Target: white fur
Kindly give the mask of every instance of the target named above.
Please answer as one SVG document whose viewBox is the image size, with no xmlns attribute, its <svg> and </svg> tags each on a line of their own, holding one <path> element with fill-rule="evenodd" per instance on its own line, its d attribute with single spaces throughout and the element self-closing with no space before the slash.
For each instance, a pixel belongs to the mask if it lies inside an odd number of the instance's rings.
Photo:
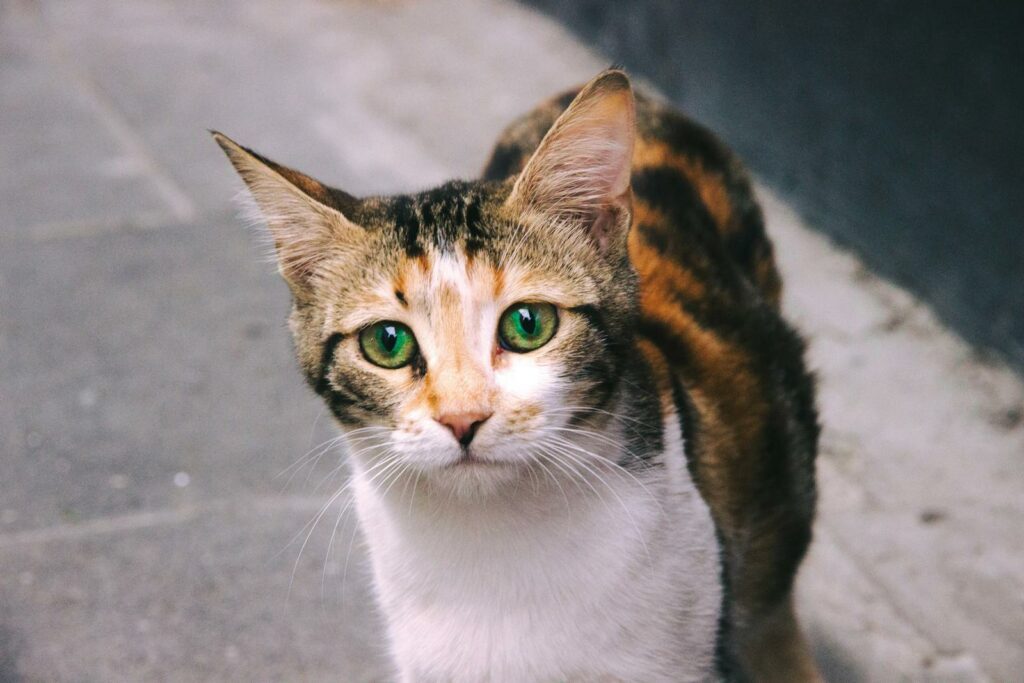
<svg viewBox="0 0 1024 683">
<path fill-rule="evenodd" d="M 385 492 L 371 484 L 359 462 L 355 462 L 354 485 L 356 507 L 369 545 L 378 596 L 387 621 L 392 651 L 403 681 L 492 682 L 565 681 L 685 681 L 710 679 L 721 595 L 717 544 L 710 513 L 688 476 L 677 417 L 669 410 L 664 422 L 666 443 L 662 467 L 648 470 L 641 483 L 610 465 L 600 468 L 604 484 L 591 476 L 589 483 L 547 480 L 541 486 L 522 485 L 483 497 L 439 496 L 416 480 L 411 497 L 400 482 Z"/>
</svg>

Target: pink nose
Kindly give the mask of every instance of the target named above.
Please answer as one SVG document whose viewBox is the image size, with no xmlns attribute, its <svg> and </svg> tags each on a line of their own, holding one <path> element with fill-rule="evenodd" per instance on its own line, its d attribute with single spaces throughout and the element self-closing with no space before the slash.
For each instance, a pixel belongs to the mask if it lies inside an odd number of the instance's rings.
<svg viewBox="0 0 1024 683">
<path fill-rule="evenodd" d="M 460 413 L 447 413 L 439 416 L 435 419 L 450 430 L 458 442 L 463 446 L 468 446 L 474 437 L 481 424 L 487 420 L 493 413 L 489 412 L 462 412 Z"/>
</svg>

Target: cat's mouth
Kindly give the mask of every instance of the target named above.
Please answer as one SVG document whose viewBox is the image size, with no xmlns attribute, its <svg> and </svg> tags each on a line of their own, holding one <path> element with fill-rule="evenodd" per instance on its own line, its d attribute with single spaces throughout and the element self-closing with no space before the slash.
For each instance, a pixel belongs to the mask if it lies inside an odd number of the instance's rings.
<svg viewBox="0 0 1024 683">
<path fill-rule="evenodd" d="M 446 465 L 445 469 L 486 468 L 505 468 L 511 466 L 511 463 L 490 459 L 482 456 L 478 453 L 468 448 L 463 448 L 458 459 Z"/>
</svg>

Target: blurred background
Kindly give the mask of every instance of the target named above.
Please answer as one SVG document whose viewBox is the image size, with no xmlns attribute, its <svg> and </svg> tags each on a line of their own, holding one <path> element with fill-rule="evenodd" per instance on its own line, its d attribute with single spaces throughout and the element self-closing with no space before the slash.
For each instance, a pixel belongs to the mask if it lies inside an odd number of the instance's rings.
<svg viewBox="0 0 1024 683">
<path fill-rule="evenodd" d="M 810 339 L 825 429 L 818 472 L 822 493 L 815 542 L 799 580 L 800 609 L 822 668 L 835 681 L 1012 681 L 1024 670 L 1024 233 L 1021 112 L 1024 12 L 1020 3 L 751 3 L 459 0 L 234 0 L 200 1 L 0 0 L 0 681 L 217 680 L 388 680 L 390 674 L 364 568 L 361 543 L 343 497 L 324 507 L 346 477 L 329 418 L 299 378 L 284 323 L 289 295 L 233 207 L 240 184 L 205 130 L 214 127 L 263 153 L 356 194 L 408 191 L 479 171 L 500 128 L 538 101 L 617 62 L 720 134 L 754 170 L 787 285 L 786 310 Z"/>
<path fill-rule="evenodd" d="M 584 41 L 648 77 L 696 117 L 711 124 L 773 188 L 795 203 L 814 226 L 858 253 L 868 266 L 927 300 L 944 321 L 973 342 L 994 350 L 1024 370 L 1024 214 L 1024 128 L 1019 124 L 1024 100 L 1024 3 L 985 0 L 977 3 L 869 0 L 823 3 L 806 0 L 779 0 L 769 3 L 741 0 L 713 3 L 642 0 L 632 2 L 527 0 L 568 25 Z"/>
</svg>

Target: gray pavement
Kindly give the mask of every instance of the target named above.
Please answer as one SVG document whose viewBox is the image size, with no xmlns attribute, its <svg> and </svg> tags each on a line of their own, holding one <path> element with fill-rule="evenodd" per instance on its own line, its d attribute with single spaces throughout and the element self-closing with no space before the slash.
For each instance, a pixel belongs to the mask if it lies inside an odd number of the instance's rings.
<svg viewBox="0 0 1024 683">
<path fill-rule="evenodd" d="M 515 113 L 606 65 L 552 22 L 520 6 L 497 0 L 468 3 L 231 0 L 204 3 L 13 0 L 0 5 L 0 413 L 0 680 L 386 680 L 389 674 L 354 526 L 343 499 L 328 508 L 305 544 L 307 524 L 345 479 L 337 450 L 303 461 L 335 433 L 296 371 L 284 325 L 288 295 L 229 203 L 240 187 L 204 129 L 219 128 L 268 155 L 356 193 L 406 190 L 477 172 L 496 133 Z M 1011 371 L 984 359 L 937 323 L 928 309 L 828 243 L 766 189 L 762 191 L 788 283 L 787 307 L 812 340 L 811 358 L 821 377 L 824 436 L 821 513 L 811 557 L 800 578 L 800 603 L 821 663 L 834 680 L 1020 680 L 1024 657 L 1024 385 Z"/>
</svg>

